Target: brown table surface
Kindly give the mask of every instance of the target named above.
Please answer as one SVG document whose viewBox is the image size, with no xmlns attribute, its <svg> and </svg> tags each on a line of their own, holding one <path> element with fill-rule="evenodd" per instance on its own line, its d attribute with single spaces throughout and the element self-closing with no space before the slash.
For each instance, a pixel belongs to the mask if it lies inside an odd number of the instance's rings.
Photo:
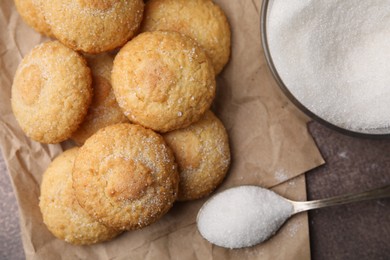
<svg viewBox="0 0 390 260">
<path fill-rule="evenodd" d="M 306 174 L 307 183 L 308 199 L 317 199 L 352 192 L 357 192 L 390 184 L 390 139 L 373 140 L 351 137 L 338 133 L 313 121 L 307 127 L 313 136 L 323 156 L 327 163 L 323 166 L 314 169 Z M 309 213 L 309 221 L 312 259 L 368 259 L 390 259 L 390 199 L 375 200 L 318 210 L 314 210 Z M 0 259 L 24 259 L 24 255 L 20 235 L 17 204 L 12 188 L 1 153 L 0 155 L 0 194 L 1 200 L 0 223 Z"/>
</svg>

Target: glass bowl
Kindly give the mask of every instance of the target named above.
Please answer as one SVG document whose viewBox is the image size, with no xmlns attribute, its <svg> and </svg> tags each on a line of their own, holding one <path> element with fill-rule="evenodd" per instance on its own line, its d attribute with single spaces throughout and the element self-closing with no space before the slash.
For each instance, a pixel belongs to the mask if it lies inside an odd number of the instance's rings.
<svg viewBox="0 0 390 260">
<path fill-rule="evenodd" d="M 268 14 L 270 9 L 272 5 L 273 0 L 263 0 L 262 4 L 261 13 L 261 22 L 260 26 L 261 32 L 261 39 L 267 64 L 274 78 L 278 85 L 293 104 L 297 107 L 307 115 L 314 120 L 328 127 L 337 131 L 351 136 L 360 137 L 379 138 L 386 137 L 390 137 L 390 127 L 381 128 L 363 129 L 359 130 L 346 128 L 332 123 L 324 119 L 310 110 L 302 103 L 295 97 L 283 81 L 276 68 L 273 61 L 271 52 L 269 46 L 267 36 L 267 29 Z"/>
</svg>

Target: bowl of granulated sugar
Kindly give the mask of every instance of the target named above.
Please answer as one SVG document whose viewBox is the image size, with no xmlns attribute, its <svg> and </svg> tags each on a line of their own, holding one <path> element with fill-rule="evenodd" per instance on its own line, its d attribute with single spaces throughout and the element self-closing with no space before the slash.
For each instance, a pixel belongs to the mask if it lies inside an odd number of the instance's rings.
<svg viewBox="0 0 390 260">
<path fill-rule="evenodd" d="M 261 24 L 263 46 L 267 62 L 274 77 L 287 96 L 302 110 L 314 119 L 343 132 L 367 136 L 390 136 L 390 0 L 279 0 L 263 0 Z"/>
</svg>

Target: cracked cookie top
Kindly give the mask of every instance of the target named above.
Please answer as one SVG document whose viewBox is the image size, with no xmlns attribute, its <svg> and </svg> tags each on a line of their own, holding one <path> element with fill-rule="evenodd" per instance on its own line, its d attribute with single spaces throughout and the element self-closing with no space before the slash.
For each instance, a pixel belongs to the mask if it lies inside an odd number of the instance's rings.
<svg viewBox="0 0 390 260">
<path fill-rule="evenodd" d="M 198 120 L 209 108 L 215 95 L 216 85 L 212 63 L 204 51 L 193 39 L 180 33 L 156 31 L 142 33 L 124 46 L 115 57 L 112 75 L 112 83 L 115 95 L 120 106 L 130 121 L 159 132 L 166 132 L 185 127 Z"/>
<path fill-rule="evenodd" d="M 210 0 L 150 0 L 145 4 L 144 17 L 141 27 L 141 32 L 159 30 L 179 32 L 189 36 L 198 42 L 204 49 L 212 61 L 215 70 L 215 74 L 219 74 L 228 61 L 230 56 L 231 40 L 231 33 L 228 21 L 224 12 L 217 4 Z"/>
<path fill-rule="evenodd" d="M 74 194 L 72 184 L 72 170 L 75 158 L 78 152 L 79 148 L 72 148 L 59 155 L 49 166 L 43 175 L 41 186 L 41 190 L 39 206 L 41 211 L 44 223 L 52 233 L 56 237 L 72 244 L 81 245 L 92 244 L 109 240 L 121 233 L 120 231 L 107 227 L 88 215 L 86 211 L 80 206 Z"/>
<path fill-rule="evenodd" d="M 91 215 L 107 226 L 120 230 L 130 230 L 144 227 L 153 223 L 165 214 L 171 207 L 177 196 L 179 179 L 177 169 L 172 152 L 160 135 L 141 126 L 125 123 L 104 127 L 89 138 L 81 148 L 75 161 L 73 173 L 73 184 L 76 196 L 81 206 Z"/>
<path fill-rule="evenodd" d="M 216 189 L 216 188 L 224 179 L 230 164 L 230 151 L 228 137 L 226 130 L 222 123 L 211 111 L 207 111 L 201 119 L 188 127 L 170 132 L 163 135 L 164 139 L 173 151 L 178 165 L 180 180 L 179 187 L 178 200 L 182 201 L 198 199 L 206 196 Z"/>
<path fill-rule="evenodd" d="M 142 0 L 123 0 L 119 1 L 111 0 L 52 0 L 50 1 L 42 1 L 42 8 L 46 21 L 49 25 L 55 37 L 66 45 L 75 50 L 90 53 L 100 53 L 117 48 L 125 44 L 129 39 L 133 37 L 139 28 L 143 16 L 144 4 Z"/>
<path fill-rule="evenodd" d="M 84 58 L 76 52 L 57 41 L 42 43 L 36 47 L 26 56 L 22 60 L 17 69 L 12 87 L 12 108 L 15 116 L 19 124 L 28 137 L 36 141 L 44 143 L 57 143 L 66 140 L 78 127 L 83 120 L 86 114 L 92 98 L 91 80 L 91 74 Z"/>
</svg>

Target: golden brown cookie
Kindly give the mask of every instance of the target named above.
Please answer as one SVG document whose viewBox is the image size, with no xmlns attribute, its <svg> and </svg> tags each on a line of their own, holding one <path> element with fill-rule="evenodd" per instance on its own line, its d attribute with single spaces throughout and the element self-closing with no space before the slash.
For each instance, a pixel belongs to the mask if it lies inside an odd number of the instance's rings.
<svg viewBox="0 0 390 260">
<path fill-rule="evenodd" d="M 83 120 L 85 116 L 92 97 L 91 80 L 90 70 L 87 66 L 86 62 L 82 56 L 67 47 L 56 41 L 44 43 L 34 48 L 22 61 L 19 65 L 15 75 L 12 90 L 12 108 L 15 116 L 19 124 L 28 137 L 43 143 L 57 143 L 69 138 Z"/>
<path fill-rule="evenodd" d="M 61 42 L 75 50 L 82 51 L 89 53 L 99 53 L 119 47 L 125 44 L 135 34 L 141 24 L 144 7 L 143 0 L 50 0 L 52 1 L 42 1 L 42 8 L 45 18 L 53 33 Z"/>
<path fill-rule="evenodd" d="M 81 208 L 74 195 L 72 184 L 72 168 L 79 148 L 73 148 L 66 151 L 60 155 L 52 162 L 44 173 L 41 185 L 41 190 L 39 206 L 41 211 L 44 223 L 54 236 L 67 242 L 73 244 L 81 245 L 97 243 L 111 239 L 121 232 L 107 227 L 101 224 L 88 215 L 86 211 Z"/>
<path fill-rule="evenodd" d="M 81 148 L 76 159 L 73 174 L 74 189 L 80 205 L 91 215 L 97 218 L 101 223 L 119 230 L 130 230 L 144 227 L 153 223 L 165 214 L 172 206 L 177 197 L 178 183 L 178 174 L 173 155 L 170 149 L 165 143 L 162 137 L 154 132 L 141 126 L 127 123 L 108 126 L 102 129 L 89 138 Z"/>
<path fill-rule="evenodd" d="M 188 35 L 197 41 L 205 50 L 213 62 L 215 74 L 219 74 L 228 61 L 230 56 L 231 34 L 229 25 L 226 17 L 222 9 L 210 0 L 151 0 L 146 3 L 143 22 L 142 21 L 141 31 L 169 30 L 179 32 Z"/>
<path fill-rule="evenodd" d="M 41 1 L 43 0 L 14 0 L 18 12 L 19 12 L 20 15 L 26 23 L 38 32 L 50 37 L 53 37 L 51 30 L 49 26 L 46 22 L 41 8 Z"/>
<path fill-rule="evenodd" d="M 112 74 L 112 81 L 114 92 L 120 107 L 131 121 L 160 132 L 165 132 L 185 127 L 198 120 L 209 108 L 215 95 L 216 83 L 211 62 L 203 50 L 190 37 L 174 32 L 155 31 L 140 34 L 121 49 L 115 58 Z"/>
<path fill-rule="evenodd" d="M 230 162 L 230 152 L 228 140 L 228 136 L 224 127 L 220 120 L 209 110 L 202 119 L 186 128 L 170 132 L 163 135 L 164 139 L 173 151 L 178 165 L 180 178 L 178 200 L 191 200 L 200 198 L 205 196 L 212 192 L 223 180 L 227 172 Z"/>
<path fill-rule="evenodd" d="M 114 124 L 129 121 L 123 113 L 117 102 L 112 89 L 111 82 L 111 73 L 113 61 L 113 57 L 110 55 L 106 53 L 92 56 L 91 55 L 87 56 L 87 62 L 91 70 L 93 79 L 92 82 L 92 86 L 94 94 L 93 97 L 92 102 L 88 110 L 88 113 L 83 122 L 79 127 L 76 132 L 73 133 L 71 138 L 80 145 L 84 143 L 86 139 L 103 127 Z"/>
</svg>

